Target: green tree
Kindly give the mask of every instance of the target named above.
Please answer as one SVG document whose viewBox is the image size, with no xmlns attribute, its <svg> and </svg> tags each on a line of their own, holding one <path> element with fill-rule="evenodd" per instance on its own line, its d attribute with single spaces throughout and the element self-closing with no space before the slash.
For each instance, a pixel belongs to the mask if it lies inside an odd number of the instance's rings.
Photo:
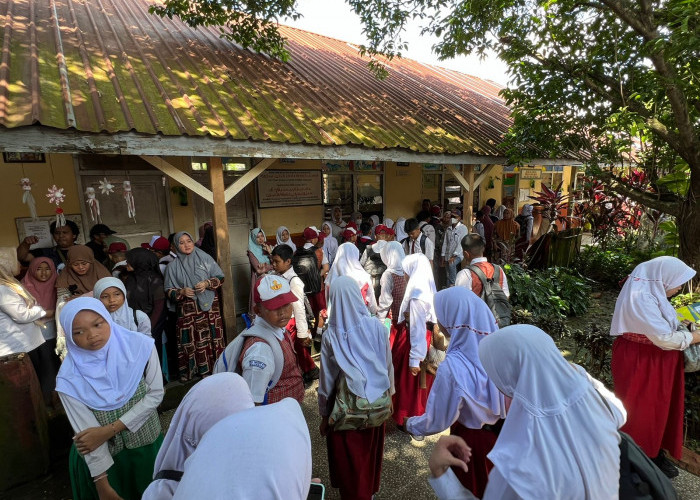
<svg viewBox="0 0 700 500">
<path fill-rule="evenodd" d="M 445 60 L 461 54 L 495 52 L 509 66 L 510 84 L 502 93 L 512 110 L 513 125 L 504 143 L 513 162 L 541 156 L 584 158 L 591 172 L 616 191 L 648 206 L 678 218 L 681 258 L 700 270 L 700 81 L 700 0 L 346 0 L 361 18 L 368 41 L 366 52 L 393 58 L 407 48 L 402 36 L 408 21 L 418 21 L 425 34 L 433 34 L 440 40 L 432 49 Z M 238 2 L 220 0 L 218 4 L 226 6 L 214 23 L 202 21 L 201 8 L 218 3 L 210 0 L 170 1 L 164 3 L 170 14 L 177 13 L 188 22 L 199 19 L 199 24 L 228 24 L 235 32 L 241 17 L 225 22 L 221 20 L 236 9 L 269 22 L 257 38 L 242 30 L 243 38 L 233 37 L 237 42 L 253 46 L 274 30 L 271 19 L 297 15 L 294 1 Z M 646 171 L 649 182 L 639 186 L 614 175 L 608 167 L 615 165 L 634 165 Z M 171 8 L 187 4 L 194 17 Z M 257 11 L 250 6 L 265 6 Z"/>
</svg>

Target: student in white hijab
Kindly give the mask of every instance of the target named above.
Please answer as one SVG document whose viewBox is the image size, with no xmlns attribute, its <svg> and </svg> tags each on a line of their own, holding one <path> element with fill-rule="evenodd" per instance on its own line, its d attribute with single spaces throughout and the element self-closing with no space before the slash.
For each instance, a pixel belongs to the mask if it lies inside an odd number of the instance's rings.
<svg viewBox="0 0 700 500">
<path fill-rule="evenodd" d="M 141 310 L 134 310 L 128 305 L 126 289 L 124 284 L 120 279 L 112 277 L 107 277 L 97 281 L 93 290 L 93 296 L 104 304 L 113 320 L 116 324 L 125 328 L 131 331 L 137 331 L 146 335 L 151 336 L 151 324 L 149 316 Z"/>
<path fill-rule="evenodd" d="M 376 298 L 374 294 L 371 277 L 363 268 L 360 263 L 360 259 L 359 251 L 353 243 L 343 243 L 339 247 L 334 264 L 330 271 L 326 277 L 325 284 L 328 290 L 336 279 L 341 276 L 348 276 L 355 280 L 359 288 L 366 305 L 371 314 L 375 314 L 377 310 Z"/>
<path fill-rule="evenodd" d="M 332 237 L 333 227 L 331 221 L 324 221 L 322 225 L 321 230 L 325 236 L 323 242 L 323 250 L 327 260 L 331 267 L 333 263 L 338 250 L 338 240 L 334 237 Z"/>
<path fill-rule="evenodd" d="M 673 477 L 679 473 L 666 457 L 662 450 L 666 448 L 673 457 L 680 458 L 684 431 L 684 357 L 682 351 L 692 344 L 700 342 L 700 331 L 692 331 L 680 324 L 669 298 L 678 292 L 684 284 L 694 277 L 697 272 L 675 257 L 659 257 L 638 265 L 627 279 L 617 300 L 609 334 L 615 336 L 611 365 L 615 391 L 629 412 L 629 420 L 623 428 L 668 477 Z"/>
<path fill-rule="evenodd" d="M 390 218 L 386 217 L 385 217 L 383 222 L 383 226 L 384 225 L 389 228 L 394 228 L 394 220 Z"/>
<path fill-rule="evenodd" d="M 370 499 L 379 489 L 384 443 L 385 425 L 367 429 L 335 431 L 328 426 L 328 418 L 332 410 L 339 377 L 344 376 L 349 390 L 358 397 L 367 399 L 371 404 L 388 391 L 390 396 L 394 392 L 392 359 L 385 328 L 381 322 L 369 315 L 353 278 L 342 276 L 335 280 L 330 290 L 330 297 L 335 309 L 329 320 L 329 327 L 323 336 L 321 350 L 321 369 L 319 381 L 319 409 L 322 419 L 321 434 L 326 436 L 332 487 L 340 489 L 341 498 Z"/>
<path fill-rule="evenodd" d="M 434 300 L 438 324 L 450 341 L 444 362 L 438 368 L 423 416 L 409 417 L 405 429 L 413 435 L 424 436 L 440 433 L 451 426 L 451 434 L 461 436 L 473 450 L 469 470 L 465 475 L 460 469 L 455 471 L 462 484 L 478 497 L 482 496 L 488 480 L 488 475 L 491 465 L 486 456 L 496 442 L 496 432 L 506 415 L 506 405 L 504 396 L 489 378 L 479 359 L 478 351 L 479 343 L 489 335 L 497 331 L 498 327 L 492 314 L 486 303 L 470 290 L 462 287 L 453 287 L 436 293 Z"/>
<path fill-rule="evenodd" d="M 296 251 L 296 246 L 291 237 L 291 233 L 286 226 L 281 226 L 277 228 L 276 235 L 276 244 L 278 245 L 285 244 L 291 247 L 293 252 Z M 284 234 L 285 230 L 287 234 L 287 240 L 284 239 Z"/>
<path fill-rule="evenodd" d="M 152 482 L 144 493 L 142 500 L 166 500 L 172 498 L 179 484 L 178 480 L 184 470 L 185 462 L 192 454 L 208 430 L 220 421 L 231 415 L 255 406 L 247 383 L 240 375 L 228 372 L 215 374 L 200 381 L 187 393 L 180 403 L 172 419 L 168 430 L 155 462 Z"/>
<path fill-rule="evenodd" d="M 67 302 L 60 313 L 60 322 L 66 334 L 67 354 L 57 376 L 56 389 L 75 434 L 69 457 L 69 471 L 74 498 L 78 500 L 89 498 L 112 498 L 117 494 L 123 498 L 139 498 L 150 482 L 154 461 L 163 438 L 157 411 L 163 397 L 163 379 L 153 338 L 126 329 L 114 323 L 101 301 L 89 297 L 80 297 Z"/>
<path fill-rule="evenodd" d="M 173 498 L 179 500 L 205 499 L 210 500 L 238 500 L 263 499 L 306 500 L 311 483 L 311 445 L 308 427 L 299 404 L 291 398 L 286 398 L 279 402 L 271 405 L 256 407 L 239 412 L 223 419 L 209 430 L 185 464 L 184 474 Z"/>
<path fill-rule="evenodd" d="M 381 289 L 378 304 L 377 318 L 383 321 L 387 317 L 389 312 L 392 311 L 392 330 L 398 321 L 398 313 L 403 297 L 403 292 L 406 286 L 402 262 L 405 257 L 405 253 L 401 244 L 395 240 L 391 242 L 385 242 L 380 249 L 380 255 L 383 262 L 387 266 L 381 277 L 380 281 Z M 401 295 L 401 301 L 395 301 L 395 294 Z M 397 287 L 402 287 L 403 291 L 395 289 L 395 281 Z"/>
<path fill-rule="evenodd" d="M 506 419 L 495 446 L 488 457 L 494 463 L 483 500 L 551 499 L 564 500 L 618 500 L 620 458 L 618 428 L 625 422 L 625 411 L 620 401 L 598 381 L 592 378 L 580 367 L 566 361 L 548 334 L 533 326 L 520 324 L 507 327 L 483 339 L 479 345 L 479 357 L 486 372 L 495 385 L 512 400 Z M 462 488 L 451 469 L 429 481 L 440 499 L 470 499 L 477 498 Z"/>
<path fill-rule="evenodd" d="M 399 217 L 395 223 L 394 228 L 396 235 L 395 234 L 396 241 L 401 242 L 409 236 L 405 231 L 404 225 L 407 219 L 403 217 Z"/>
<path fill-rule="evenodd" d="M 376 239 L 375 230 L 376 226 L 378 226 L 380 222 L 380 220 L 378 216 L 377 215 L 373 215 L 369 217 L 370 222 L 371 220 L 372 226 L 371 232 L 370 234 L 373 239 Z"/>
<path fill-rule="evenodd" d="M 402 263 L 403 269 L 408 281 L 397 319 L 398 323 L 405 323 L 406 327 L 395 338 L 392 347 L 392 352 L 396 383 L 396 393 L 394 397 L 394 411 L 393 418 L 401 430 L 406 418 L 424 414 L 428 396 L 434 377 L 419 366 L 425 358 L 432 338 L 432 327 L 437 322 L 433 304 L 433 297 L 436 292 L 432 270 L 429 260 L 422 254 L 414 254 L 404 258 Z"/>
</svg>

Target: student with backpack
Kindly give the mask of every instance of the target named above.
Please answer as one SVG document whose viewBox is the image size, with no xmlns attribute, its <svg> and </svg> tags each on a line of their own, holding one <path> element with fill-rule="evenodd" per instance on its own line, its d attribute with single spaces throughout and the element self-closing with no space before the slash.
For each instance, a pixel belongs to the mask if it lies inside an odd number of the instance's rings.
<svg viewBox="0 0 700 500">
<path fill-rule="evenodd" d="M 484 239 L 475 232 L 464 237 L 461 242 L 465 261 L 469 262 L 469 266 L 458 273 L 455 284 L 471 290 L 485 302 L 494 315 L 500 329 L 510 324 L 512 308 L 508 300 L 510 294 L 507 279 L 503 270 L 500 266 L 489 263 L 484 256 L 484 252 L 486 244 Z"/>
<path fill-rule="evenodd" d="M 384 446 L 385 422 L 391 415 L 391 397 L 394 392 L 393 368 L 392 359 L 385 328 L 382 322 L 370 316 L 356 282 L 348 276 L 339 276 L 330 286 L 330 300 L 334 308 L 329 320 L 329 326 L 323 337 L 321 351 L 321 374 L 319 382 L 319 411 L 322 418 L 320 429 L 321 435 L 326 437 L 329 467 L 332 487 L 339 488 L 341 499 L 370 500 L 379 489 Z"/>
<path fill-rule="evenodd" d="M 262 276 L 254 286 L 254 308 L 257 316 L 253 325 L 244 331 L 232 342 L 228 345 L 215 364 L 214 374 L 228 371 L 241 374 L 250 388 L 254 403 L 258 405 L 275 403 L 287 397 L 295 398 L 300 404 L 304 398 L 304 384 L 301 370 L 298 364 L 291 335 L 285 329 L 292 315 L 292 305 L 297 299 L 286 280 L 278 276 L 268 274 Z"/>
<path fill-rule="evenodd" d="M 431 218 L 430 212 L 425 210 L 417 213 L 416 219 L 418 222 L 420 231 L 428 237 L 432 242 L 434 246 L 436 242 L 436 232 L 434 226 L 430 224 Z M 408 229 L 406 232 L 408 233 Z"/>
<path fill-rule="evenodd" d="M 433 263 L 435 246 L 428 236 L 421 231 L 419 223 L 417 219 L 411 218 L 406 221 L 404 225 L 406 232 L 408 236 L 401 240 L 405 255 L 410 255 L 420 253 L 426 256 L 430 262 L 432 267 Z"/>
<path fill-rule="evenodd" d="M 309 320 L 313 321 L 313 313 L 309 304 L 305 297 L 304 284 L 292 267 L 293 251 L 288 245 L 279 245 L 273 249 L 271 259 L 272 265 L 276 274 L 287 280 L 293 293 L 297 299 L 292 305 L 293 315 L 286 327 L 286 331 L 290 333 L 293 339 L 298 363 L 303 373 L 304 381 L 308 383 L 318 378 L 318 369 L 310 354 L 311 338 Z"/>
<path fill-rule="evenodd" d="M 323 250 L 316 247 L 319 242 L 320 233 L 313 227 L 306 227 L 303 232 L 303 236 L 305 240 L 305 244 L 297 249 L 292 258 L 292 264 L 295 272 L 304 284 L 304 293 L 308 299 L 315 318 L 317 331 L 322 327 L 321 311 L 326 310 L 326 303 L 323 282 L 323 277 L 328 273 L 329 267 L 327 256 Z M 322 254 L 321 258 L 319 263 L 319 254 Z"/>
</svg>

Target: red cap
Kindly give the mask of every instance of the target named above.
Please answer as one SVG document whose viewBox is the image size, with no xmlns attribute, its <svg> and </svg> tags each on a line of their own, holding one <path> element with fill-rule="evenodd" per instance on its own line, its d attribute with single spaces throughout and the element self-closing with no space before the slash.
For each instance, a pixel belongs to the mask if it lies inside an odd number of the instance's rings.
<svg viewBox="0 0 700 500">
<path fill-rule="evenodd" d="M 303 236 L 305 240 L 311 240 L 319 237 L 319 233 L 311 227 L 306 227 L 303 232 Z"/>
<path fill-rule="evenodd" d="M 152 243 L 151 248 L 154 250 L 162 251 L 166 251 L 170 249 L 170 244 L 168 239 L 162 236 L 158 238 Z"/>
<path fill-rule="evenodd" d="M 375 228 L 375 235 L 378 234 L 390 234 L 390 229 L 386 226 L 382 224 L 378 224 Z"/>
<path fill-rule="evenodd" d="M 430 210 L 431 215 L 435 216 L 439 216 L 441 212 L 441 207 L 438 205 L 433 205 Z"/>
<path fill-rule="evenodd" d="M 109 254 L 111 254 L 119 252 L 126 252 L 127 248 L 125 244 L 121 242 L 114 242 L 109 245 L 107 252 Z"/>
<path fill-rule="evenodd" d="M 254 290 L 254 294 L 253 299 L 256 304 L 260 304 L 267 309 L 274 310 L 278 309 L 287 304 L 297 301 L 297 297 L 292 293 L 288 281 L 282 277 L 270 274 L 266 274 L 257 280 Z"/>
<path fill-rule="evenodd" d="M 150 243 L 145 242 L 143 243 L 141 243 L 140 246 L 142 248 L 149 249 L 152 247 L 148 244 Z"/>
<path fill-rule="evenodd" d="M 319 241 L 323 241 L 326 237 L 326 234 L 323 232 L 319 232 L 318 235 L 318 239 Z"/>
<path fill-rule="evenodd" d="M 357 226 L 355 222 L 353 221 L 351 221 L 347 223 L 346 228 L 351 228 L 357 231 Z"/>
<path fill-rule="evenodd" d="M 348 227 L 343 231 L 342 236 L 345 240 L 349 240 L 351 237 L 356 235 L 358 233 L 352 228 Z"/>
</svg>

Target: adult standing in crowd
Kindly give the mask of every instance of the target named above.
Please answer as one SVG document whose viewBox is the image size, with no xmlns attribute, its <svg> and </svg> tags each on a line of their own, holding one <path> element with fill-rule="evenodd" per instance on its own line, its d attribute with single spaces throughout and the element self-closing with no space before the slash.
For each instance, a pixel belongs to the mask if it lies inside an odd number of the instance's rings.
<svg viewBox="0 0 700 500">
<path fill-rule="evenodd" d="M 332 234 L 334 238 L 336 238 L 339 243 L 341 242 L 341 235 L 344 230 L 347 226 L 347 223 L 343 220 L 342 215 L 342 208 L 339 206 L 334 206 L 332 210 L 332 221 L 331 219 L 332 227 Z"/>
<path fill-rule="evenodd" d="M 675 477 L 679 472 L 664 455 L 664 448 L 674 457 L 680 459 L 683 440 L 683 427 L 685 383 L 683 350 L 700 341 L 700 331 L 695 331 L 695 325 L 691 325 L 692 332 L 679 322 L 674 309 L 668 299 L 680 291 L 681 287 L 695 276 L 696 272 L 676 257 L 663 256 L 639 264 L 628 277 L 616 302 L 610 332 L 615 338 L 611 363 L 615 393 L 623 402 L 628 412 L 628 420 L 623 428 L 668 477 Z"/>
<path fill-rule="evenodd" d="M 21 243 L 17 249 L 17 258 L 22 263 L 28 263 L 35 257 L 39 257 L 44 256 L 52 259 L 59 273 L 66 264 L 68 259 L 67 252 L 75 244 L 80 232 L 76 223 L 68 219 L 65 225 L 61 226 L 57 225 L 55 221 L 50 224 L 50 231 L 56 244 L 53 248 L 37 248 L 30 251 L 30 246 L 39 242 L 38 238 L 33 235 L 27 236 Z"/>
<path fill-rule="evenodd" d="M 92 249 L 95 259 L 102 264 L 106 265 L 108 258 L 106 251 L 106 241 L 109 236 L 117 233 L 104 224 L 96 224 L 91 228 L 89 233 L 90 241 L 85 244 L 87 246 Z"/>
<path fill-rule="evenodd" d="M 251 318 L 256 317 L 253 308 L 253 297 L 255 284 L 262 275 L 266 274 L 272 270 L 272 266 L 270 260 L 271 248 L 266 242 L 266 236 L 263 230 L 258 227 L 250 231 L 247 254 L 251 269 L 251 281 L 249 299 L 249 314 Z"/>
<path fill-rule="evenodd" d="M 204 376 L 212 373 L 214 363 L 225 347 L 225 341 L 218 297 L 216 291 L 223 283 L 224 273 L 214 259 L 194 245 L 194 241 L 189 233 L 184 231 L 176 234 L 174 239 L 179 256 L 166 267 L 165 288 L 167 296 L 177 304 L 178 316 L 176 327 L 178 342 L 178 362 L 180 381 L 186 381 L 196 376 Z"/>
<path fill-rule="evenodd" d="M 449 226 L 445 230 L 441 254 L 442 258 L 442 262 L 446 269 L 446 287 L 454 286 L 458 267 L 462 260 L 463 256 L 461 246 L 461 242 L 464 236 L 468 235 L 468 229 L 460 220 L 461 215 L 456 209 L 451 212 L 445 212 L 450 214 Z"/>
</svg>

